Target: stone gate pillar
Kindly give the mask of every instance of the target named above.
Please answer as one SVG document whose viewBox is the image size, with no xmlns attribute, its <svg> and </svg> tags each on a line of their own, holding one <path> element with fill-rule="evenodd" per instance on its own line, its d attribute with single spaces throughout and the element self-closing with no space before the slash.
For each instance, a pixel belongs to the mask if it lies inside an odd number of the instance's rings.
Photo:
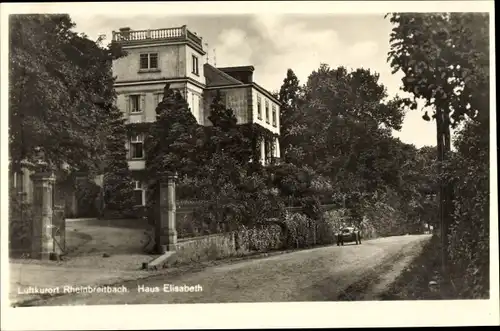
<svg viewBox="0 0 500 331">
<path fill-rule="evenodd" d="M 36 173 L 31 176 L 33 183 L 33 205 L 34 211 L 32 228 L 31 247 L 31 258 L 46 260 L 50 259 L 50 255 L 54 250 L 54 241 L 52 236 L 53 218 L 53 187 L 55 180 L 55 178 L 52 173 Z"/>
<path fill-rule="evenodd" d="M 175 251 L 177 243 L 176 218 L 176 184 L 177 174 L 169 174 L 166 181 L 160 181 L 160 213 L 158 221 L 160 225 L 156 228 L 159 229 L 159 234 L 157 237 L 157 247 L 160 253 L 164 253 L 166 251 Z"/>
</svg>

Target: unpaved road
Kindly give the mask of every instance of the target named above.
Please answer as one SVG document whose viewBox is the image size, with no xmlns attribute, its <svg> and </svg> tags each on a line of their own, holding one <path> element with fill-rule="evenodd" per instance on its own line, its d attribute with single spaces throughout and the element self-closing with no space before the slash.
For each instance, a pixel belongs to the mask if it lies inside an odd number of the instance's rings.
<svg viewBox="0 0 500 331">
<path fill-rule="evenodd" d="M 174 276 L 167 273 L 146 279 L 126 282 L 122 284 L 128 289 L 128 293 L 107 294 L 69 294 L 33 303 L 31 305 L 79 305 L 102 304 L 136 304 L 258 302 L 375 300 L 421 250 L 422 246 L 430 239 L 430 235 L 409 235 L 365 241 L 362 245 L 348 244 L 342 247 L 332 246 L 300 251 L 261 259 L 251 260 L 208 268 L 201 271 Z M 164 284 L 195 286 L 201 285 L 202 291 L 188 293 L 184 292 L 163 292 Z M 159 292 L 152 293 L 138 292 L 138 287 L 154 289 L 158 288 Z"/>
</svg>

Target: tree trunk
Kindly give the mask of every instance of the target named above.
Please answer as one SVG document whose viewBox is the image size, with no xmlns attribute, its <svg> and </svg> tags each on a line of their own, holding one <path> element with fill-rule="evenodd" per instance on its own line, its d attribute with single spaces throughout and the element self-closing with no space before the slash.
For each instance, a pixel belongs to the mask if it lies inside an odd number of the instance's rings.
<svg viewBox="0 0 500 331">
<path fill-rule="evenodd" d="M 448 269 L 448 229 L 451 222 L 452 193 L 452 189 L 447 181 L 443 177 L 444 173 L 443 164 L 447 159 L 451 147 L 450 138 L 449 117 L 449 113 L 438 108 L 436 110 L 437 138 L 438 162 L 439 186 L 439 206 L 440 224 L 441 246 L 441 250 L 442 268 L 443 276 L 447 275 Z"/>
</svg>

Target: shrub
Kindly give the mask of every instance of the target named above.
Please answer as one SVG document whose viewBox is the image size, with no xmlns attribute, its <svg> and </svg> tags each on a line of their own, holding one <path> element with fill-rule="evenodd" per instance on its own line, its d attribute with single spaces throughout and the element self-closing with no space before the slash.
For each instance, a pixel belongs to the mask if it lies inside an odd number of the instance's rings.
<svg viewBox="0 0 500 331">
<path fill-rule="evenodd" d="M 360 225 L 368 227 L 368 232 L 376 232 L 377 235 L 384 236 L 399 235 L 401 230 L 400 216 L 396 209 L 386 202 L 384 201 L 378 201 L 374 203 L 365 203 L 363 206 L 364 217 Z"/>
<path fill-rule="evenodd" d="M 176 217 L 176 223 L 177 237 L 180 238 L 192 237 L 195 236 L 196 230 L 196 229 L 192 215 L 188 214 L 183 214 L 181 215 L 177 214 Z"/>
<path fill-rule="evenodd" d="M 284 246 L 282 228 L 276 224 L 267 224 L 254 227 L 248 227 L 242 226 L 240 230 L 238 231 L 235 239 L 236 241 L 236 247 L 238 250 L 243 249 L 249 251 L 254 251 L 263 252 L 280 249 Z"/>
<path fill-rule="evenodd" d="M 459 134 L 456 141 L 457 153 L 450 161 L 448 172 L 454 189 L 454 214 L 448 237 L 449 241 L 448 250 L 451 264 L 450 269 L 454 289 L 458 298 L 489 298 L 489 264 L 490 259 L 489 248 L 489 195 L 489 137 L 487 133 L 489 128 L 489 121 L 467 123 Z"/>
<path fill-rule="evenodd" d="M 286 213 L 284 221 L 284 224 L 286 228 L 286 235 L 285 233 L 286 242 L 285 247 L 289 249 L 294 248 L 303 248 L 313 246 L 316 240 L 315 235 L 315 225 L 314 221 L 310 219 L 306 216 L 302 214 L 298 213 Z"/>
<path fill-rule="evenodd" d="M 237 255 L 234 243 L 234 234 L 220 234 L 216 235 L 206 236 L 179 243 L 178 245 L 176 254 L 166 262 L 166 266 L 184 264 L 194 262 L 208 261 L 221 259 Z"/>
<path fill-rule="evenodd" d="M 9 250 L 11 254 L 21 254 L 28 253 L 31 249 L 31 236 L 33 216 L 33 210 L 32 205 L 24 202 L 23 199 L 23 195 L 11 189 L 9 196 L 10 201 L 9 208 Z"/>
<path fill-rule="evenodd" d="M 348 209 L 340 208 L 342 209 L 331 210 L 324 212 L 323 217 L 327 222 L 331 224 L 334 228 L 336 230 L 341 229 L 342 225 L 349 222 L 349 214 L 347 210 Z"/>
<path fill-rule="evenodd" d="M 302 211 L 308 218 L 314 220 L 318 220 L 322 219 L 323 215 L 322 211 L 321 210 L 321 205 L 320 201 L 317 197 L 313 196 L 309 196 L 307 197 L 302 199 L 301 203 Z"/>
<path fill-rule="evenodd" d="M 365 217 L 364 216 L 360 226 L 361 230 L 361 235 L 363 239 L 373 239 L 378 237 L 377 232 L 375 226 L 371 223 L 369 219 Z"/>
<path fill-rule="evenodd" d="M 331 210 L 324 212 L 322 216 L 322 220 L 318 227 L 318 244 L 331 244 L 336 243 L 336 238 L 335 234 L 342 226 L 344 224 L 348 223 L 349 221 L 348 211 L 345 209 L 339 209 L 335 210 Z"/>
<path fill-rule="evenodd" d="M 101 193 L 101 187 L 91 180 L 87 178 L 83 180 L 78 180 L 76 183 L 76 196 L 78 204 L 78 209 L 79 217 L 97 217 L 99 214 L 99 210 L 98 206 Z"/>
<path fill-rule="evenodd" d="M 211 199 L 203 202 L 194 210 L 194 218 L 198 228 L 208 229 L 210 234 L 224 232 L 235 231 L 242 226 L 250 228 L 264 224 L 271 218 L 278 218 L 283 216 L 285 208 L 281 198 L 273 190 L 266 187 L 263 178 L 256 174 L 250 176 L 246 176 L 236 185 L 230 182 L 221 183 L 209 198 Z"/>
<path fill-rule="evenodd" d="M 206 219 L 203 214 L 201 210 L 195 209 L 193 212 L 177 213 L 176 223 L 178 238 L 182 238 L 195 237 L 212 234 L 219 233 L 215 231 L 210 232 L 210 224 L 206 224 Z"/>
<path fill-rule="evenodd" d="M 334 223 L 329 222 L 327 219 L 323 218 L 319 221 L 315 221 L 316 229 L 315 227 L 316 235 L 316 239 L 315 244 L 322 245 L 327 245 L 336 243 L 336 235 L 335 237 L 336 229 Z"/>
</svg>

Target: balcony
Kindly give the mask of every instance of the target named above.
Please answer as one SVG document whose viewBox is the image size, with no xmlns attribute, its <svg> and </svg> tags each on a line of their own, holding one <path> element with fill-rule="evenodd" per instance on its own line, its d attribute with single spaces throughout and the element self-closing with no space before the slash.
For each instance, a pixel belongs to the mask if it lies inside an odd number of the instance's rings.
<svg viewBox="0 0 500 331">
<path fill-rule="evenodd" d="M 186 41 L 195 45 L 202 50 L 203 48 L 202 38 L 198 36 L 194 33 L 188 30 L 186 26 L 181 27 L 146 30 L 132 30 L 129 28 L 123 28 L 118 31 L 112 31 L 112 39 L 114 42 L 118 42 L 124 45 L 134 44 L 138 44 L 161 41 Z"/>
</svg>

